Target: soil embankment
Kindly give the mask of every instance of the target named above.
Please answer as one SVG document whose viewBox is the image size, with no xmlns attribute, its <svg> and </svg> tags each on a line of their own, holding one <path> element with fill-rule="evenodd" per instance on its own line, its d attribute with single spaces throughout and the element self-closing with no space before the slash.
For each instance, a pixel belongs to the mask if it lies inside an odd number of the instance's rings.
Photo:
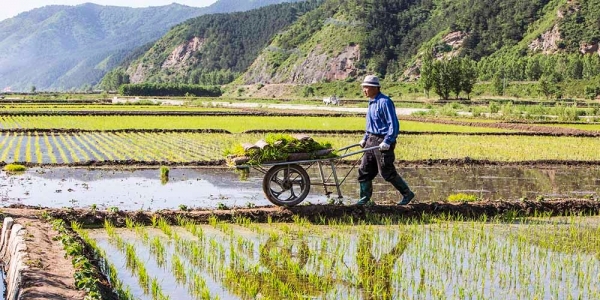
<svg viewBox="0 0 600 300">
<path fill-rule="evenodd" d="M 57 234 L 50 224 L 37 219 L 38 213 L 25 212 L 14 214 L 15 218 L 9 217 L 5 219 L 2 231 L 2 245 L 1 256 L 5 265 L 7 289 L 5 299 L 67 299 L 71 300 L 84 299 L 85 292 L 76 290 L 73 275 L 75 271 L 70 261 L 65 258 L 65 253 L 59 242 L 52 240 Z"/>
<path fill-rule="evenodd" d="M 443 216 L 456 217 L 462 219 L 473 219 L 501 217 L 506 215 L 523 217 L 532 216 L 600 215 L 600 201 L 581 199 L 562 199 L 543 201 L 489 201 L 457 203 L 436 202 L 424 203 L 417 203 L 406 206 L 386 205 L 378 205 L 371 207 L 367 207 L 331 205 L 301 205 L 289 208 L 270 206 L 251 208 L 237 208 L 226 210 L 194 210 L 190 211 L 162 210 L 153 212 L 143 211 L 122 211 L 114 212 L 73 209 L 43 209 L 52 217 L 70 222 L 75 221 L 87 226 L 102 226 L 106 219 L 110 220 L 117 226 L 124 226 L 127 217 L 141 224 L 148 225 L 152 224 L 152 217 L 158 216 L 170 221 L 175 224 L 178 217 L 182 217 L 202 223 L 208 223 L 209 219 L 213 217 L 223 221 L 234 221 L 241 218 L 246 218 L 256 222 L 293 222 L 294 218 L 301 217 L 316 223 L 320 223 L 324 220 L 351 218 L 356 221 L 361 220 L 367 221 L 374 216 L 390 217 L 401 219 L 418 219 L 424 216 Z M 5 210 L 9 213 L 14 212 L 21 214 L 35 214 L 40 208 L 14 206 Z"/>
</svg>

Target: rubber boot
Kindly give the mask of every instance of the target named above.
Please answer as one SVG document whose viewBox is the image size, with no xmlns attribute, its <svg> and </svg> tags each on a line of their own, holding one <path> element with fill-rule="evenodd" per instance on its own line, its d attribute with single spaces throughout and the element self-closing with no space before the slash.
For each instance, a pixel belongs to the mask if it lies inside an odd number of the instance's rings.
<svg viewBox="0 0 600 300">
<path fill-rule="evenodd" d="M 371 205 L 375 204 L 371 201 L 371 198 L 373 190 L 372 181 L 363 181 L 365 182 L 360 182 L 360 198 L 356 205 L 360 206 L 367 205 Z"/>
<path fill-rule="evenodd" d="M 415 195 L 410 189 L 405 181 L 399 176 L 395 176 L 390 182 L 402 195 L 403 196 L 400 202 L 396 203 L 399 205 L 407 205 L 413 199 Z"/>
</svg>

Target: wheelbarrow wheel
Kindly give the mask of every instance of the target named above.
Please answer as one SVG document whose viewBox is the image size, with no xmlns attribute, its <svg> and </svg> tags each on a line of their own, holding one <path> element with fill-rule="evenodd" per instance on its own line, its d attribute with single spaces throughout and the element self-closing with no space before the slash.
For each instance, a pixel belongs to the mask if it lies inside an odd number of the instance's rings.
<svg viewBox="0 0 600 300">
<path fill-rule="evenodd" d="M 274 204 L 280 206 L 295 206 L 304 200 L 310 191 L 310 179 L 307 172 L 300 166 L 295 164 L 288 165 L 277 165 L 270 168 L 265 175 L 263 182 L 263 190 L 267 199 Z"/>
</svg>

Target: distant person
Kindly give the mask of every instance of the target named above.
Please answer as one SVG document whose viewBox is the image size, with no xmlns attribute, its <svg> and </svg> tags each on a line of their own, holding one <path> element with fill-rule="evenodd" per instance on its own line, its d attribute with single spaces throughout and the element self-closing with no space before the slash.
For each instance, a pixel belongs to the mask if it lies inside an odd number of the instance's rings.
<svg viewBox="0 0 600 300">
<path fill-rule="evenodd" d="M 360 184 L 360 198 L 356 205 L 373 205 L 371 198 L 373 190 L 372 181 L 379 172 L 383 178 L 390 183 L 402 194 L 402 199 L 396 204 L 401 205 L 407 205 L 415 196 L 401 176 L 397 172 L 394 165 L 395 157 L 394 151 L 396 144 L 396 139 L 399 133 L 399 123 L 393 102 L 389 97 L 381 93 L 379 80 L 377 76 L 367 75 L 361 85 L 364 96 L 369 97 L 369 102 L 366 120 L 366 133 L 360 143 L 360 147 L 365 148 L 379 146 L 379 151 L 373 150 L 365 152 L 360 163 L 358 180 Z"/>
</svg>

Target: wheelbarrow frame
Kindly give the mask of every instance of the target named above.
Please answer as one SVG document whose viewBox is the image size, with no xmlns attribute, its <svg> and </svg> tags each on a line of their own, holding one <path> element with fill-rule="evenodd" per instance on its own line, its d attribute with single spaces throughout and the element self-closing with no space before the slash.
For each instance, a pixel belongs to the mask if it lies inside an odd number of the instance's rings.
<svg viewBox="0 0 600 300">
<path fill-rule="evenodd" d="M 251 168 L 256 170 L 264 175 L 263 182 L 263 191 L 267 199 L 274 204 L 281 206 L 295 206 L 304 200 L 307 196 L 310 190 L 311 185 L 323 186 L 326 196 L 332 194 L 327 187 L 335 187 L 339 199 L 343 198 L 342 192 L 340 187 L 345 181 L 356 165 L 360 158 L 353 164 L 351 169 L 344 176 L 340 178 L 336 169 L 336 162 L 344 158 L 355 155 L 360 154 L 364 155 L 365 152 L 373 150 L 380 151 L 378 146 L 363 148 L 357 151 L 349 151 L 355 147 L 360 147 L 360 144 L 354 144 L 337 150 L 340 155 L 335 157 L 303 160 L 264 163 L 259 165 L 241 165 L 236 168 L 243 169 L 249 170 Z M 306 171 L 316 164 L 319 167 L 320 181 L 312 184 L 310 178 Z M 291 191 L 291 196 L 286 200 L 279 199 L 279 195 L 288 190 Z M 270 186 L 273 181 L 282 188 L 282 192 L 276 192 L 272 190 Z M 293 189 L 294 184 L 300 185 L 301 191 L 300 195 L 295 195 Z M 283 182 L 278 176 L 279 171 L 283 171 Z M 331 167 L 331 174 L 325 171 L 325 166 Z M 292 172 L 297 175 L 294 179 L 290 179 Z M 302 165 L 309 165 L 303 168 Z"/>
</svg>

